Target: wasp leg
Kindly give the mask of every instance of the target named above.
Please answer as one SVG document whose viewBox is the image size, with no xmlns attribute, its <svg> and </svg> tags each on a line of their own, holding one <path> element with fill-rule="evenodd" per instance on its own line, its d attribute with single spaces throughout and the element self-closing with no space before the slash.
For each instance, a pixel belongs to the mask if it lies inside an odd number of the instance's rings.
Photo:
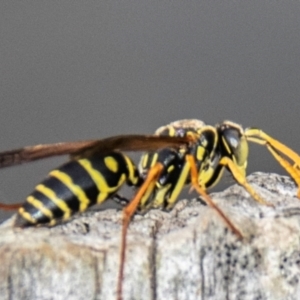
<svg viewBox="0 0 300 300">
<path fill-rule="evenodd" d="M 300 198 L 300 172 L 298 168 L 296 166 L 298 165 L 294 165 L 294 166 L 291 164 L 279 154 L 269 145 L 268 144 L 266 145 L 268 149 L 273 156 L 279 163 L 290 175 L 293 179 L 297 185 L 298 187 L 297 197 Z"/>
<path fill-rule="evenodd" d="M 224 221 L 231 230 L 242 240 L 243 236 L 239 229 L 236 228 L 236 227 L 223 212 L 213 201 L 210 196 L 206 193 L 205 189 L 199 185 L 198 180 L 198 173 L 194 157 L 191 155 L 187 155 L 186 158 L 190 166 L 191 180 L 193 188 L 202 196 L 205 201 L 207 205 L 211 206 L 219 215 Z"/>
<path fill-rule="evenodd" d="M 122 232 L 121 240 L 120 263 L 119 272 L 118 276 L 117 295 L 117 300 L 122 300 L 122 285 L 124 273 L 125 253 L 126 247 L 126 243 L 127 231 L 130 220 L 132 216 L 136 211 L 141 200 L 145 194 L 150 195 L 153 191 L 155 187 L 156 182 L 159 176 L 163 169 L 163 165 L 160 163 L 156 163 L 149 171 L 147 177 L 130 203 L 123 209 Z"/>
<path fill-rule="evenodd" d="M 300 172 L 299 168 L 300 164 L 300 156 L 292 150 L 283 144 L 276 140 L 272 138 L 260 130 L 250 129 L 246 131 L 247 140 L 267 147 L 267 148 L 280 165 L 286 170 L 296 183 L 298 187 L 297 197 L 300 198 Z M 295 163 L 293 165 L 283 158 L 278 152 L 282 153 L 284 155 Z M 257 135 L 258 137 L 254 137 Z"/>
<path fill-rule="evenodd" d="M 260 196 L 247 181 L 245 175 L 243 175 L 237 167 L 232 160 L 227 157 L 223 157 L 220 161 L 219 164 L 220 164 L 228 168 L 232 174 L 235 180 L 246 189 L 247 192 L 258 202 L 264 205 L 270 206 L 274 206 L 273 205 L 268 203 L 262 198 Z"/>
<path fill-rule="evenodd" d="M 290 159 L 296 164 L 299 169 L 300 165 L 300 156 L 295 152 L 291 149 L 277 140 L 271 137 L 259 129 L 253 129 L 249 128 L 251 129 L 246 129 L 245 134 L 247 140 L 263 145 L 269 144 L 272 148 L 280 152 L 284 155 L 288 157 Z"/>
<path fill-rule="evenodd" d="M 19 209 L 23 204 L 23 203 L 8 204 L 0 203 L 0 210 L 5 210 L 7 211 Z"/>
</svg>

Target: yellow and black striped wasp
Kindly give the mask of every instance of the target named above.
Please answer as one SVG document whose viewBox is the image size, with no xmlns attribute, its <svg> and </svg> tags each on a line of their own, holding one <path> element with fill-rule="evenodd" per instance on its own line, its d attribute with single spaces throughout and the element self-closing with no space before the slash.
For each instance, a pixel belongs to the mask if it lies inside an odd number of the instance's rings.
<svg viewBox="0 0 300 300">
<path fill-rule="evenodd" d="M 259 129 L 249 128 L 244 130 L 241 126 L 230 121 L 225 121 L 215 126 L 207 125 L 200 120 L 191 119 L 177 121 L 159 128 L 153 136 L 139 135 L 127 135 L 111 137 L 107 139 L 65 143 L 49 144 L 32 146 L 0 153 L 0 168 L 16 165 L 52 156 L 69 154 L 71 158 L 69 162 L 51 171 L 46 179 L 36 186 L 33 192 L 28 196 L 23 204 L 0 204 L 0 209 L 19 209 L 13 226 L 20 227 L 43 225 L 54 226 L 58 220 L 67 220 L 75 213 L 84 211 L 89 207 L 95 204 L 100 204 L 117 194 L 119 190 L 125 183 L 137 187 L 137 192 L 134 197 L 123 210 L 123 223 L 120 266 L 118 279 L 117 298 L 122 299 L 122 285 L 125 257 L 126 235 L 129 222 L 133 214 L 138 210 L 143 212 L 153 208 L 172 209 L 180 193 L 185 186 L 189 185 L 199 193 L 208 205 L 214 208 L 227 225 L 240 238 L 244 237 L 240 231 L 211 199 L 206 190 L 218 183 L 225 168 L 229 171 L 238 183 L 244 187 L 255 200 L 262 204 L 268 205 L 253 188 L 246 182 L 246 172 L 248 157 L 248 141 L 264 145 L 294 180 L 298 186 L 298 197 L 300 197 L 300 157 L 288 147 L 271 137 Z M 133 162 L 123 151 L 146 151 L 142 156 L 138 168 Z"/>
</svg>

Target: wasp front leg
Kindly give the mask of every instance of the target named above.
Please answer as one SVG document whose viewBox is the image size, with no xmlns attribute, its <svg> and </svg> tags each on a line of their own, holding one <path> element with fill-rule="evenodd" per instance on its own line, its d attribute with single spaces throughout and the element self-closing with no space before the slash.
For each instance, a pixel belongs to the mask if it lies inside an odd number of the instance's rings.
<svg viewBox="0 0 300 300">
<path fill-rule="evenodd" d="M 220 164 L 228 168 L 230 172 L 233 176 L 236 181 L 245 188 L 248 193 L 258 202 L 263 205 L 272 206 L 272 205 L 265 201 L 255 190 L 252 186 L 248 183 L 244 174 L 240 172 L 239 168 L 235 165 L 233 161 L 227 157 L 223 157 L 220 161 L 219 164 Z"/>
<path fill-rule="evenodd" d="M 273 138 L 268 135 L 259 129 L 246 129 L 245 134 L 247 140 L 261 145 L 266 146 L 269 151 L 276 160 L 287 172 L 294 180 L 298 187 L 297 197 L 300 198 L 300 156 L 290 148 Z M 293 162 L 291 163 L 286 159 L 282 156 L 284 156 Z"/>
<path fill-rule="evenodd" d="M 194 158 L 192 155 L 188 155 L 187 154 L 186 159 L 190 167 L 190 171 L 191 177 L 192 186 L 203 198 L 205 202 L 215 210 L 224 221 L 227 225 L 238 237 L 242 239 L 243 237 L 242 233 L 240 231 L 230 220 L 223 212 L 213 201 L 210 196 L 206 193 L 205 189 L 199 185 L 198 178 L 198 172 L 196 167 L 196 163 Z"/>
</svg>

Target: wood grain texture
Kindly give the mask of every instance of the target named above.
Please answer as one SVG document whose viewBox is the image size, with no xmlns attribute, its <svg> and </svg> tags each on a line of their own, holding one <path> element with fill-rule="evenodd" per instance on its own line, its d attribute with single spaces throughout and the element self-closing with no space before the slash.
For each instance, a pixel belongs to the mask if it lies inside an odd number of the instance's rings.
<svg viewBox="0 0 300 300">
<path fill-rule="evenodd" d="M 211 194 L 213 199 L 239 228 L 246 238 L 239 240 L 231 233 L 213 210 L 197 201 L 180 201 L 170 213 L 153 210 L 144 216 L 136 215 L 130 227 L 129 233 L 123 295 L 124 299 L 203 299 L 207 300 L 226 299 L 290 299 L 300 299 L 300 201 L 296 196 L 296 187 L 288 177 L 272 174 L 256 173 L 248 177 L 249 181 L 261 195 L 275 207 L 268 207 L 257 204 L 241 187 L 234 185 L 220 193 Z M 51 228 L 31 228 L 24 230 L 11 228 L 12 219 L 0 227 L 0 291 L 1 299 L 28 299 L 32 300 L 55 299 L 115 299 L 116 285 L 119 261 L 119 251 L 121 214 L 113 209 L 100 212 L 88 212 L 75 217 L 68 223 Z"/>
</svg>

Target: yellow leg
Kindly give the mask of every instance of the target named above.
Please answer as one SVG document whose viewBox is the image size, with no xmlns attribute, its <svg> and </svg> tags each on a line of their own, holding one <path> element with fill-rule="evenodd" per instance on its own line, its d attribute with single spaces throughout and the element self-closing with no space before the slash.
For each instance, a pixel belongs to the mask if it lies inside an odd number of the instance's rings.
<svg viewBox="0 0 300 300">
<path fill-rule="evenodd" d="M 219 164 L 223 165 L 228 168 L 237 182 L 244 187 L 251 196 L 258 202 L 264 205 L 273 206 L 269 204 L 265 201 L 265 200 L 261 198 L 257 192 L 255 191 L 247 181 L 245 176 L 241 173 L 232 160 L 231 161 L 228 157 L 224 157 L 220 160 Z"/>
<path fill-rule="evenodd" d="M 256 143 L 262 144 L 267 143 L 271 145 L 272 147 L 286 156 L 290 159 L 299 167 L 300 167 L 300 156 L 295 152 L 291 149 L 277 140 L 271 137 L 259 129 L 248 129 L 245 131 L 245 135 L 247 139 L 247 140 L 252 141 Z"/>
<path fill-rule="evenodd" d="M 298 188 L 297 197 L 300 198 L 300 174 L 299 169 L 292 165 L 285 159 L 278 154 L 269 144 L 266 145 L 268 149 L 283 168 L 288 172 L 295 182 L 297 184 Z"/>
<path fill-rule="evenodd" d="M 242 239 L 243 237 L 242 233 L 236 227 L 223 212 L 213 201 L 203 188 L 199 186 L 198 179 L 198 173 L 194 157 L 192 155 L 188 155 L 187 154 L 186 159 L 190 166 L 191 170 L 191 180 L 193 188 L 202 196 L 206 203 L 214 209 L 224 221 L 227 225 L 238 237 Z"/>
<path fill-rule="evenodd" d="M 259 139 L 257 138 L 248 138 L 247 140 L 267 147 L 267 148 L 273 156 L 280 164 L 291 176 L 297 183 L 299 187 L 300 186 L 300 182 L 297 182 L 299 181 L 295 179 L 298 177 L 300 177 L 300 171 L 299 167 L 296 162 L 293 165 L 290 163 L 285 159 L 276 151 L 279 151 L 267 142 Z M 297 174 L 299 175 L 294 175 Z M 283 160 L 283 164 L 282 162 Z"/>
<path fill-rule="evenodd" d="M 300 162 L 300 158 L 297 153 L 281 143 L 265 134 L 260 130 L 255 130 L 253 129 L 246 131 L 247 136 L 248 134 L 247 140 L 267 147 L 267 148 L 280 165 L 286 170 L 296 183 L 298 187 L 297 197 L 300 198 L 300 168 L 299 170 Z M 278 151 L 284 155 L 292 161 L 293 161 L 293 164 L 290 163 L 279 154 Z M 253 137 L 254 134 L 259 136 L 261 138 Z"/>
</svg>

